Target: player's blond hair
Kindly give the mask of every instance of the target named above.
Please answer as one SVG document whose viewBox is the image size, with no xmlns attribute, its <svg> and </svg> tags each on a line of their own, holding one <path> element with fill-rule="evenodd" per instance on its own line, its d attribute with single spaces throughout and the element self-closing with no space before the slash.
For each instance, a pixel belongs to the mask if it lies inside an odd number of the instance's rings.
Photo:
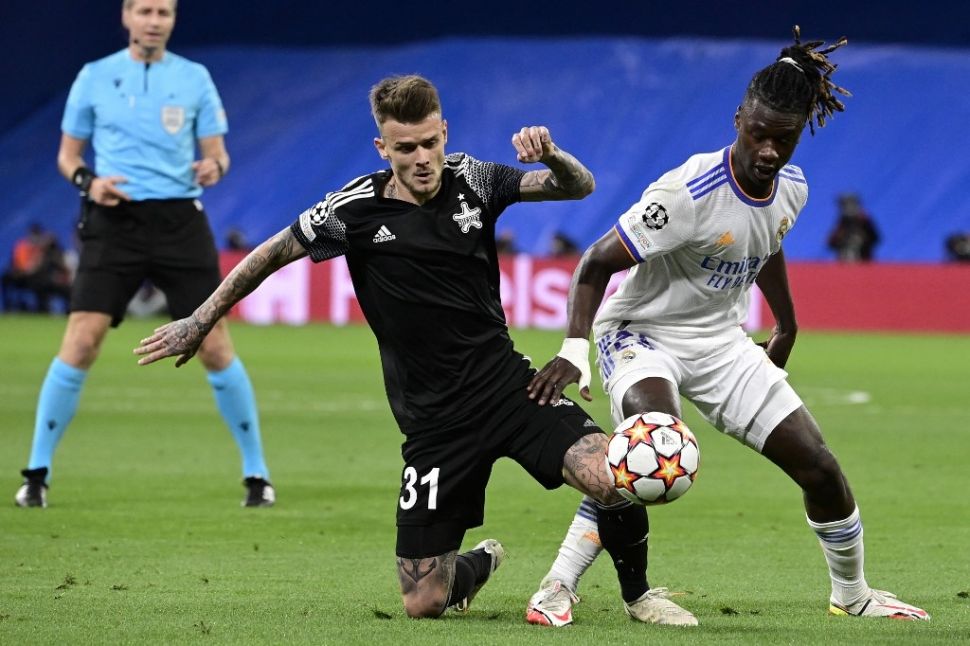
<svg viewBox="0 0 970 646">
<path fill-rule="evenodd" d="M 441 106 L 437 89 L 429 80 L 417 75 L 406 75 L 385 78 L 371 88 L 369 95 L 372 114 L 379 128 L 385 122 L 389 119 L 408 124 L 419 123 L 432 114 L 441 114 Z"/>
</svg>

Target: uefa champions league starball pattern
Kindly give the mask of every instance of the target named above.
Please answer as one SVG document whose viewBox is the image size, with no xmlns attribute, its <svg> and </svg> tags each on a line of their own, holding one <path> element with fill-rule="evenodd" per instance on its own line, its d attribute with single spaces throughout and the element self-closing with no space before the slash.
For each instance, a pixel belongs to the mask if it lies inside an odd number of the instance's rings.
<svg viewBox="0 0 970 646">
<path fill-rule="evenodd" d="M 629 417 L 616 428 L 609 442 L 606 461 L 617 491 L 628 500 L 642 505 L 655 505 L 669 503 L 682 496 L 691 486 L 697 474 L 700 456 L 696 438 L 683 421 L 669 414 L 657 412 L 649 412 Z"/>
</svg>

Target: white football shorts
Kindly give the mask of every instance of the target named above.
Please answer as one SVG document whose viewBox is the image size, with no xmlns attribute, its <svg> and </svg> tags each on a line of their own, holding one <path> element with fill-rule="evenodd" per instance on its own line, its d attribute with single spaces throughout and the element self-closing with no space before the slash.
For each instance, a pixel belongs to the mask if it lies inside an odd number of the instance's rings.
<svg viewBox="0 0 970 646">
<path fill-rule="evenodd" d="M 672 382 L 681 395 L 690 401 L 707 421 L 719 430 L 760 452 L 767 438 L 778 424 L 802 405 L 802 401 L 787 382 L 787 373 L 770 362 L 764 350 L 739 328 L 736 334 L 722 335 L 716 340 L 679 339 L 657 340 L 648 333 L 627 329 L 612 331 L 597 340 L 597 363 L 604 388 L 610 398 L 614 426 L 623 420 L 622 403 L 626 391 L 636 383 L 648 377 L 660 377 Z"/>
</svg>

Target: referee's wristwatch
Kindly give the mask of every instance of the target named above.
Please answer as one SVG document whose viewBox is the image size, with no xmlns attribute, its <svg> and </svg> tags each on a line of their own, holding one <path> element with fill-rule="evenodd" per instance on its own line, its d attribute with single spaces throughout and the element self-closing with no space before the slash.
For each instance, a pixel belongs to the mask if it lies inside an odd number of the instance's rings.
<svg viewBox="0 0 970 646">
<path fill-rule="evenodd" d="M 86 195 L 89 193 L 91 184 L 97 175 L 86 166 L 82 165 L 75 170 L 72 176 L 71 181 L 79 190 L 82 194 Z"/>
</svg>

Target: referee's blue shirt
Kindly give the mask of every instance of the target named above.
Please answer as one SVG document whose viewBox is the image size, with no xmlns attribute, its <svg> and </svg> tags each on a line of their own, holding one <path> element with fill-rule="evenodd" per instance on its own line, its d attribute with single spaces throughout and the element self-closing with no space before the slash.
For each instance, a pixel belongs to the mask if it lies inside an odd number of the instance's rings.
<svg viewBox="0 0 970 646">
<path fill-rule="evenodd" d="M 162 60 L 150 64 L 132 59 L 127 48 L 105 58 L 86 64 L 79 73 L 69 94 L 61 127 L 65 134 L 83 140 L 91 140 L 95 155 L 95 172 L 100 176 L 120 175 L 127 178 L 127 183 L 117 185 L 135 200 L 184 198 L 195 198 L 202 194 L 202 187 L 195 183 L 192 167 L 197 139 L 227 133 L 228 127 L 222 103 L 211 77 L 204 66 L 167 51 Z"/>
</svg>

